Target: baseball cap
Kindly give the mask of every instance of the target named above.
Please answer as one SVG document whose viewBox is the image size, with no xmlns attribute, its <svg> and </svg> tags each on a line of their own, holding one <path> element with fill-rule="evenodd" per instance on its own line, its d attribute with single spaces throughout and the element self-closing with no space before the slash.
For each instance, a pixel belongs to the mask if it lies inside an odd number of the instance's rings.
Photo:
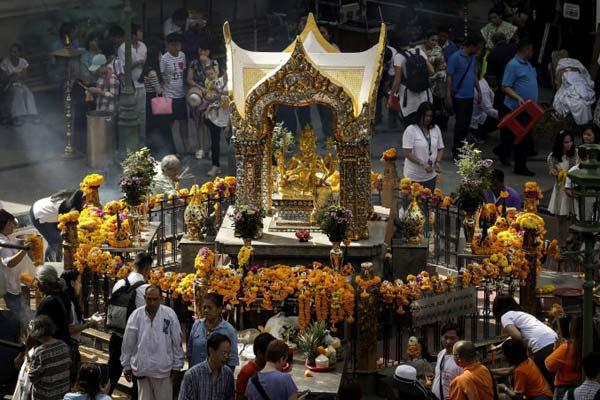
<svg viewBox="0 0 600 400">
<path fill-rule="evenodd" d="M 88 69 L 91 72 L 98 70 L 101 66 L 106 64 L 107 62 L 107 58 L 102 54 L 97 54 L 92 58 L 92 62 Z"/>
</svg>

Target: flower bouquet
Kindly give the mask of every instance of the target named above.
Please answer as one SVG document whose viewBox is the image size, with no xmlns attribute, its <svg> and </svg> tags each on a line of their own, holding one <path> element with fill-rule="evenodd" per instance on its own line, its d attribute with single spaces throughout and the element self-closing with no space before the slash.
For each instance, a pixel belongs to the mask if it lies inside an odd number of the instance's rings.
<svg viewBox="0 0 600 400">
<path fill-rule="evenodd" d="M 475 220 L 474 215 L 477 210 L 483 201 L 484 193 L 490 186 L 493 161 L 488 159 L 482 159 L 480 150 L 475 148 L 474 145 L 465 141 L 463 146 L 459 151 L 458 162 L 457 160 L 458 173 L 461 177 L 461 183 L 458 190 L 457 195 L 458 204 L 465 214 L 463 222 L 463 230 L 465 237 L 465 253 L 472 253 L 471 246 L 473 237 L 475 233 Z"/>
<path fill-rule="evenodd" d="M 381 160 L 382 162 L 389 161 L 396 161 L 397 159 L 397 153 L 396 148 L 389 148 L 382 153 Z"/>
<path fill-rule="evenodd" d="M 156 162 L 150 154 L 150 150 L 145 147 L 138 151 L 129 153 L 126 159 L 122 162 L 123 174 L 120 181 L 120 186 L 123 193 L 128 204 L 134 206 L 138 206 L 142 201 L 143 196 L 148 194 L 153 183 L 153 179 L 157 172 L 155 171 Z"/>
<path fill-rule="evenodd" d="M 260 231 L 263 227 L 263 219 L 265 216 L 264 210 L 258 208 L 250 205 L 243 205 L 236 208 L 230 217 L 233 222 L 235 230 L 235 236 L 248 240 L 258 237 Z"/>
<path fill-rule="evenodd" d="M 461 177 L 461 182 L 457 194 L 457 200 L 462 210 L 468 213 L 474 213 L 482 202 L 484 193 L 490 186 L 493 161 L 488 159 L 481 159 L 481 151 L 475 148 L 473 144 L 465 142 L 463 146 L 459 151 L 458 162 L 457 160 L 458 173 Z"/>
<path fill-rule="evenodd" d="M 99 207 L 100 203 L 98 189 L 104 182 L 104 177 L 99 174 L 91 174 L 86 176 L 80 184 L 80 190 L 82 190 L 85 196 L 85 205 L 89 207 Z"/>
<path fill-rule="evenodd" d="M 334 205 L 320 211 L 317 216 L 317 221 L 322 232 L 327 235 L 331 243 L 340 242 L 346 238 L 346 232 L 350 221 L 352 217 L 352 212 L 344 207 Z"/>
</svg>

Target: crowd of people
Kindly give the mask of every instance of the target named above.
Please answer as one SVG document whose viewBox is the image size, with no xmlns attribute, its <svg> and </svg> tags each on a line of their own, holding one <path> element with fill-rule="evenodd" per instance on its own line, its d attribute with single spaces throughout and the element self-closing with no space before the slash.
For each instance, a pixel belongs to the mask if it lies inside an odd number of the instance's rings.
<svg viewBox="0 0 600 400">
<path fill-rule="evenodd" d="M 238 399 L 261 400 L 292 400 L 304 398 L 291 375 L 286 372 L 289 350 L 287 344 L 264 331 L 254 338 L 253 352 L 255 357 L 234 374 L 239 363 L 236 328 L 223 319 L 223 298 L 215 293 L 206 296 L 202 305 L 202 317 L 196 320 L 189 333 L 184 351 L 182 330 L 176 311 L 163 304 L 161 288 L 147 283 L 153 260 L 148 254 L 141 253 L 136 256 L 133 272 L 115 284 L 107 309 L 107 325 L 111 330 L 108 371 L 104 371 L 97 363 L 80 362 L 77 337 L 81 331 L 94 325 L 95 321 L 82 319 L 77 300 L 80 288 L 80 275 L 76 270 L 66 271 L 60 277 L 52 266 L 42 266 L 36 272 L 36 283 L 43 296 L 29 327 L 25 350 L 14 362 L 21 370 L 14 399 L 109 400 L 121 375 L 133 382 L 132 399 L 149 400 L 170 399 L 176 396 L 181 400 L 229 400 Z M 511 295 L 497 295 L 491 311 L 502 329 L 503 342 L 487 349 L 488 353 L 501 351 L 506 367 L 486 366 L 476 345 L 465 339 L 459 325 L 451 321 L 440 328 L 442 349 L 434 358 L 436 368 L 428 386 L 420 368 L 410 362 L 397 366 L 393 375 L 382 382 L 387 399 L 448 400 L 536 399 L 541 400 L 597 400 L 600 396 L 600 352 L 593 352 L 582 357 L 582 321 L 580 317 L 562 316 L 555 327 L 522 310 Z M 341 389 L 346 399 L 362 399 L 361 388 L 350 383 Z M 189 368 L 183 371 L 186 358 Z"/>
</svg>

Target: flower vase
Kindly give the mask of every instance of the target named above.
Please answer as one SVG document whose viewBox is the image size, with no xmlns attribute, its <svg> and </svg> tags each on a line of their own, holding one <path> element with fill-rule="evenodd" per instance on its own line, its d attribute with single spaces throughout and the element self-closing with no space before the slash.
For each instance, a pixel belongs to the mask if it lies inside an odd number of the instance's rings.
<svg viewBox="0 0 600 400">
<path fill-rule="evenodd" d="M 381 201 L 381 205 L 384 207 L 391 208 L 393 201 L 395 195 L 398 188 L 399 179 L 396 167 L 396 160 L 385 160 L 384 163 L 384 168 L 382 182 Z"/>
<path fill-rule="evenodd" d="M 414 198 L 410 205 L 403 215 L 402 220 L 407 236 L 407 240 L 409 244 L 417 245 L 421 244 L 422 240 L 421 235 L 424 229 L 425 217 L 421 209 Z"/>
<path fill-rule="evenodd" d="M 138 214 L 136 208 L 132 208 L 132 213 L 128 215 L 128 220 L 131 232 L 131 239 L 133 247 L 141 247 L 141 228 L 140 224 L 141 218 Z"/>
<path fill-rule="evenodd" d="M 525 228 L 527 229 L 524 229 L 523 241 L 523 245 L 522 245 L 524 250 L 530 252 L 534 252 L 536 247 L 536 243 L 537 231 L 536 229 L 531 229 Z"/>
<path fill-rule="evenodd" d="M 340 272 L 343 264 L 344 254 L 340 247 L 340 241 L 332 241 L 332 248 L 330 251 L 330 259 L 331 267 L 335 272 Z"/>
<path fill-rule="evenodd" d="M 86 188 L 85 199 L 85 207 L 88 208 L 96 207 L 100 209 L 101 205 L 99 197 L 99 187 L 97 186 L 90 186 Z"/>
<path fill-rule="evenodd" d="M 193 282 L 194 304 L 194 313 L 197 318 L 202 318 L 202 306 L 204 299 L 208 293 L 209 286 L 207 278 L 199 278 Z"/>
<path fill-rule="evenodd" d="M 472 242 L 475 231 L 475 215 L 476 211 L 464 211 L 464 218 L 462 222 L 462 226 L 465 239 L 464 250 L 464 254 L 472 254 Z"/>
<path fill-rule="evenodd" d="M 194 241 L 199 241 L 204 239 L 204 236 L 202 232 L 203 227 L 204 213 L 203 207 L 195 201 L 191 201 L 187 206 L 184 212 L 184 221 L 187 227 L 188 231 L 188 239 Z"/>
<path fill-rule="evenodd" d="M 78 244 L 78 234 L 77 230 L 78 222 L 68 222 L 65 224 L 65 228 L 62 234 L 63 240 L 62 246 L 63 248 L 63 257 L 64 269 L 74 269 L 75 254 L 77 250 Z"/>
<path fill-rule="evenodd" d="M 528 212 L 537 213 L 537 199 L 533 198 L 529 198 L 526 196 L 524 200 L 524 210 Z"/>
</svg>

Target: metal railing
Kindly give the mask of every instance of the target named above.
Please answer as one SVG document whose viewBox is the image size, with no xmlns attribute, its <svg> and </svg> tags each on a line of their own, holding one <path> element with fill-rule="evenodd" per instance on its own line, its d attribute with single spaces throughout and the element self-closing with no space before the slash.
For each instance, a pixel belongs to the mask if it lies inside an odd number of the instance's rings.
<svg viewBox="0 0 600 400">
<path fill-rule="evenodd" d="M 173 269 L 180 260 L 180 254 L 179 243 L 188 230 L 184 220 L 185 210 L 191 200 L 191 196 L 179 196 L 172 199 L 164 199 L 149 212 L 148 219 L 152 222 L 161 222 L 157 233 L 148 244 L 148 252 L 153 255 L 158 265 L 166 269 Z M 83 316 L 87 317 L 96 312 L 104 312 L 114 284 L 116 281 L 104 273 L 93 272 L 86 269 L 83 274 L 82 281 Z M 228 198 L 217 198 L 203 201 L 201 206 L 212 211 L 211 222 L 218 231 L 229 206 L 235 203 L 235 197 Z M 167 292 L 165 303 L 175 307 L 179 302 L 173 300 Z M 126 252 L 121 254 L 126 262 L 132 255 Z"/>
</svg>

